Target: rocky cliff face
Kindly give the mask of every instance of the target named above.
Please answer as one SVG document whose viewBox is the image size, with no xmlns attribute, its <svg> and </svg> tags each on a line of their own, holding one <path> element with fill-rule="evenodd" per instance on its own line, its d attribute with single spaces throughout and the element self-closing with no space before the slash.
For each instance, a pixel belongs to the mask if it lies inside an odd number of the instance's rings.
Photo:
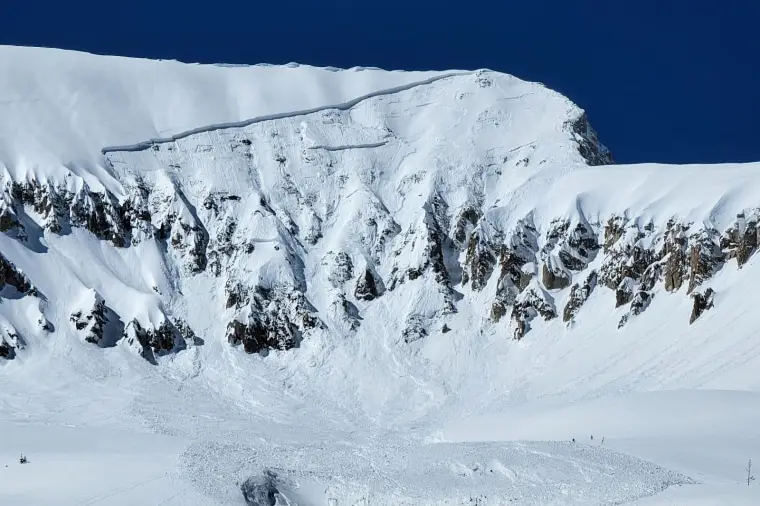
<svg viewBox="0 0 760 506">
<path fill-rule="evenodd" d="M 710 280 L 722 269 L 743 268 L 758 247 L 758 208 L 732 209 L 736 218 L 722 224 L 680 218 L 688 212 L 650 215 L 620 201 L 600 208 L 582 199 L 586 186 L 568 190 L 555 201 L 546 192 L 558 191 L 566 174 L 583 176 L 588 168 L 613 163 L 609 152 L 599 142 L 584 113 L 563 98 L 534 85 L 482 71 L 364 100 L 354 105 L 262 120 L 246 126 L 223 126 L 139 146 L 105 150 L 106 167 L 115 184 L 98 184 L 71 171 L 65 179 L 4 177 L 0 198 L 0 229 L 7 240 L 0 247 L 22 260 L 21 250 L 35 253 L 30 265 L 54 265 L 65 270 L 54 300 L 45 298 L 8 257 L 0 256 L 2 296 L 38 298 L 36 337 L 67 330 L 94 346 L 123 345 L 153 363 L 213 337 L 250 354 L 287 351 L 311 339 L 348 339 L 363 331 L 394 335 L 401 346 L 458 330 L 452 322 L 458 313 L 480 316 L 480 325 L 508 339 L 529 339 L 533 328 L 560 320 L 567 325 L 595 315 L 583 310 L 588 299 L 597 297 L 618 314 L 618 329 L 645 315 L 656 297 L 692 297 L 691 325 L 708 309 L 721 310 Z M 25 340 L 10 323 L 0 342 L 0 357 L 12 359 Z M 539 126 L 523 135 L 520 125 L 537 122 L 529 106 L 539 104 L 548 111 Z M 70 322 L 48 321 L 49 305 L 62 306 Z M 450 117 L 431 124 L 428 117 L 444 110 Z M 382 310 L 383 322 L 365 317 Z"/>
</svg>

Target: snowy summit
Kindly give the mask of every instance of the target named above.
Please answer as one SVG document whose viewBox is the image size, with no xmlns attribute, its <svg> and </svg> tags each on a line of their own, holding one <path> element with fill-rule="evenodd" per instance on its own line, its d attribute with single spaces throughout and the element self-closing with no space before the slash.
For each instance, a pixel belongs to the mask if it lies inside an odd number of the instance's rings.
<svg viewBox="0 0 760 506">
<path fill-rule="evenodd" d="M 81 504 L 336 505 L 668 504 L 707 498 L 717 504 L 754 504 L 760 498 L 740 471 L 755 450 L 760 463 L 757 398 L 760 360 L 754 335 L 760 316 L 752 309 L 760 231 L 760 163 L 709 166 L 615 165 L 580 107 L 542 85 L 492 71 L 398 72 L 359 68 L 344 70 L 300 66 L 222 66 L 108 57 L 48 49 L 0 47 L 0 303 L 0 433 L 12 436 L 0 449 L 0 502 L 11 504 Z"/>
</svg>

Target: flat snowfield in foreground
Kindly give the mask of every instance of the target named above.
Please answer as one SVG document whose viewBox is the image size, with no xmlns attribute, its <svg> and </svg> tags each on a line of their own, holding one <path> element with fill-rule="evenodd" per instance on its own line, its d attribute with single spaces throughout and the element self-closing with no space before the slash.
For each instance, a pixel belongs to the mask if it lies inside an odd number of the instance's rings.
<svg viewBox="0 0 760 506">
<path fill-rule="evenodd" d="M 641 458 L 679 472 L 693 480 L 692 484 L 670 488 L 657 496 L 637 501 L 637 505 L 681 505 L 760 504 L 760 488 L 754 485 L 748 487 L 746 466 L 750 457 L 760 454 L 760 399 L 755 392 L 694 390 L 637 393 L 570 403 L 560 402 L 535 403 L 505 412 L 467 418 L 449 425 L 437 434 L 439 440 L 452 442 L 562 439 L 575 437 L 581 443 L 601 447 Z"/>
<path fill-rule="evenodd" d="M 361 505 L 515 504 L 536 505 L 585 504 L 687 505 L 759 504 L 760 488 L 746 486 L 746 456 L 760 451 L 756 394 L 739 392 L 687 391 L 642 394 L 568 404 L 557 403 L 528 405 L 505 414 L 480 416 L 454 423 L 423 440 L 390 434 L 383 436 L 346 432 L 342 437 L 317 439 L 305 434 L 272 431 L 268 437 L 252 437 L 233 429 L 199 436 L 156 435 L 143 432 L 128 423 L 135 420 L 128 409 L 115 416 L 110 406 L 101 414 L 90 408 L 82 423 L 61 423 L 54 414 L 45 421 L 0 421 L 0 503 L 18 505 L 243 505 L 239 484 L 270 469 L 278 475 L 278 490 L 294 505 L 309 506 L 327 505 L 329 499 L 338 499 L 338 504 Z M 218 412 L 203 412 L 209 405 L 200 404 L 199 409 L 174 414 L 179 418 L 190 417 L 208 429 L 224 417 Z M 29 457 L 29 464 L 18 464 L 21 452 Z M 231 426 L 242 424 L 231 409 Z M 159 398 L 173 393 L 156 391 Z M 77 419 L 71 410 L 63 416 Z M 171 412 L 153 414 L 170 418 Z M 745 407 L 732 412 L 730 406 Z"/>
<path fill-rule="evenodd" d="M 75 413 L 82 407 L 53 414 L 44 421 L 0 421 L 0 503 L 18 505 L 243 505 L 239 484 L 270 469 L 278 476 L 278 489 L 293 505 L 318 506 L 338 498 L 338 504 L 409 505 L 470 504 L 469 497 L 483 505 L 639 504 L 644 505 L 691 504 L 758 504 L 760 488 L 746 486 L 744 468 L 748 456 L 760 451 L 756 394 L 724 391 L 677 391 L 640 394 L 568 404 L 554 403 L 527 405 L 504 414 L 479 416 L 453 423 L 425 439 L 388 435 L 363 435 L 346 425 L 343 437 L 319 439 L 304 433 L 270 431 L 268 438 L 248 436 L 231 408 L 229 430 L 209 431 L 202 437 L 190 428 L 173 427 L 186 435 L 154 435 L 134 428 L 134 411 L 119 409 L 116 413 L 106 397 L 103 412 L 88 406 L 85 420 Z M 152 412 L 157 417 L 193 418 L 203 433 L 221 420 L 219 411 L 207 411 L 212 402 L 178 412 Z M 155 394 L 170 406 L 172 391 L 155 390 Z M 22 452 L 30 459 L 28 464 L 17 463 Z"/>
<path fill-rule="evenodd" d="M 194 492 L 192 487 L 179 476 L 175 460 L 186 444 L 181 440 L 175 438 L 123 432 L 116 429 L 81 428 L 31 423 L 12 423 L 0 422 L 0 430 L 3 440 L 0 446 L 0 504 L 19 506 L 54 505 L 139 505 L 178 504 L 210 505 L 215 503 Z M 28 464 L 21 465 L 18 459 L 22 452 L 28 457 Z"/>
<path fill-rule="evenodd" d="M 391 440 L 366 442 L 326 441 L 294 448 L 263 444 L 189 443 L 181 438 L 121 432 L 117 429 L 80 428 L 31 424 L 2 423 L 0 427 L 7 440 L 0 455 L 3 504 L 25 505 L 68 504 L 88 505 L 179 504 L 242 504 L 239 483 L 268 469 L 277 472 L 280 492 L 295 504 L 313 506 L 328 504 L 328 499 L 337 498 L 340 504 L 362 504 L 363 498 L 380 505 L 466 504 L 469 497 L 479 497 L 483 504 L 617 504 L 652 495 L 670 486 L 690 482 L 685 477 L 644 461 L 602 448 L 564 442 L 541 442 L 434 444 L 396 443 Z M 30 460 L 22 466 L 16 459 L 23 450 Z"/>
</svg>

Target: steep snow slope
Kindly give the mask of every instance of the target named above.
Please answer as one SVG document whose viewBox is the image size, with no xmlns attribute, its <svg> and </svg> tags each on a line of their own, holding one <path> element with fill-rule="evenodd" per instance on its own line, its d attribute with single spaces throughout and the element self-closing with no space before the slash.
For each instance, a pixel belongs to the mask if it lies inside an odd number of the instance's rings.
<svg viewBox="0 0 760 506">
<path fill-rule="evenodd" d="M 341 71 L 296 65 L 281 67 L 276 66 L 224 67 L 209 65 L 189 65 L 173 61 L 157 61 L 120 58 L 52 49 L 0 46 L 0 106 L 3 112 L 0 122 L 2 162 L 32 171 L 36 165 L 47 164 L 50 171 L 58 163 L 99 165 L 101 148 L 112 145 L 134 143 L 175 134 L 205 125 L 243 121 L 248 119 L 344 103 L 362 96 L 436 78 L 446 73 L 438 72 L 391 72 L 359 68 Z"/>
<path fill-rule="evenodd" d="M 614 165 L 578 106 L 542 86 L 493 72 L 408 73 L 358 69 L 339 71 L 302 67 L 222 67 L 123 59 L 49 50 L 0 47 L 0 162 L 4 168 L 0 211 L 0 269 L 3 282 L 0 333 L 0 393 L 1 420 L 143 429 L 192 442 L 180 459 L 196 492 L 219 504 L 234 503 L 235 481 L 267 467 L 351 501 L 372 492 L 374 504 L 435 504 L 481 494 L 482 504 L 501 504 L 517 496 L 529 504 L 613 504 L 645 496 L 689 479 L 642 461 L 596 449 L 587 454 L 563 443 L 500 446 L 475 443 L 486 439 L 570 439 L 572 430 L 530 434 L 486 431 L 480 417 L 541 402 L 561 403 L 667 389 L 757 389 L 756 317 L 751 296 L 757 275 L 760 164 L 710 166 Z M 461 482 L 428 470 L 469 465 Z M 616 489 L 600 469 L 625 469 L 625 483 Z M 488 477 L 510 460 L 523 462 L 504 474 L 511 484 Z M 464 416 L 482 433 L 467 434 L 449 425 Z M 440 435 L 469 444 L 422 445 Z M 398 472 L 411 452 L 419 456 L 419 464 Z M 224 472 L 197 468 L 199 460 Z M 525 451 L 546 461 L 523 460 Z"/>
</svg>

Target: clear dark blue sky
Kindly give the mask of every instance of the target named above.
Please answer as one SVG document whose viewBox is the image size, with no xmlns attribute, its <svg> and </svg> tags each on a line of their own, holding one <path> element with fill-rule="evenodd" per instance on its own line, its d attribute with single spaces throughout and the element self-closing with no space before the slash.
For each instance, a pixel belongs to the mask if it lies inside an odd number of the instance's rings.
<svg viewBox="0 0 760 506">
<path fill-rule="evenodd" d="M 296 62 L 344 67 L 359 65 L 407 69 L 490 68 L 541 82 L 561 92 L 586 109 L 593 125 L 619 162 L 657 161 L 678 163 L 760 160 L 760 0 L 493 0 L 388 0 L 370 3 L 359 0 L 189 1 L 164 0 L 100 1 L 5 0 L 0 8 L 0 43 L 60 47 L 108 54 L 184 60 L 189 62 L 272 63 Z"/>
</svg>

